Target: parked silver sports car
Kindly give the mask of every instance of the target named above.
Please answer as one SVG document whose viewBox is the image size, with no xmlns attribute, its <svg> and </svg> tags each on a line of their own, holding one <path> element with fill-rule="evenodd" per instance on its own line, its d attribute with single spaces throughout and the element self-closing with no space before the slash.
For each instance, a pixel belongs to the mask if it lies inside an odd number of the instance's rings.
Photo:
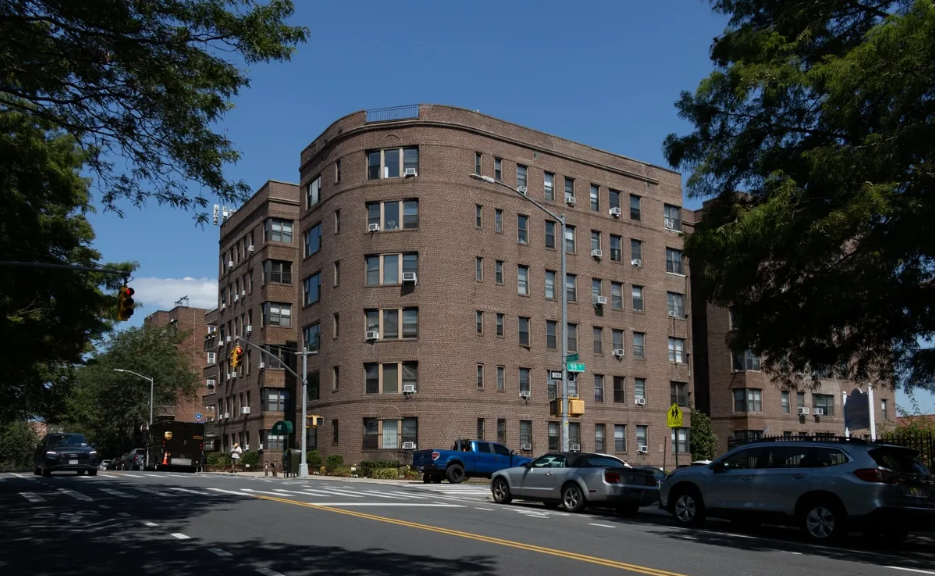
<svg viewBox="0 0 935 576">
<path fill-rule="evenodd" d="M 660 497 L 655 477 L 651 471 L 632 468 L 621 460 L 606 454 L 572 452 L 557 452 L 546 454 L 523 466 L 505 469 L 494 473 L 491 480 L 491 489 L 496 503 L 507 504 L 513 499 L 539 501 L 549 506 L 563 505 L 567 511 L 578 512 L 589 506 L 614 508 L 620 513 L 634 513 L 641 507 L 655 504 Z"/>
</svg>

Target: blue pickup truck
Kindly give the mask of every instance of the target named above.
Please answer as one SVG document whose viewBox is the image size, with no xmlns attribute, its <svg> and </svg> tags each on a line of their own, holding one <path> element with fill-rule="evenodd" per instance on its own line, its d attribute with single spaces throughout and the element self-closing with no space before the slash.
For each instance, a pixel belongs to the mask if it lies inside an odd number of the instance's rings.
<svg viewBox="0 0 935 576">
<path fill-rule="evenodd" d="M 434 449 L 415 451 L 412 456 L 413 460 L 412 468 L 423 473 L 423 483 L 439 483 L 446 477 L 451 484 L 461 483 L 465 478 L 477 477 L 490 478 L 493 473 L 502 469 L 523 465 L 532 459 L 520 456 L 503 445 L 498 443 L 478 440 L 457 440 L 451 450 Z"/>
</svg>

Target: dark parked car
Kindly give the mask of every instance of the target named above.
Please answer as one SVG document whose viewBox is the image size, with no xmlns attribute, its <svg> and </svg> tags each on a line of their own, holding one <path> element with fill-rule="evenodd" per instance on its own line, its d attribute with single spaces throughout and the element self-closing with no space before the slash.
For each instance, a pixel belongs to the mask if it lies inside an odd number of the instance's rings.
<svg viewBox="0 0 935 576">
<path fill-rule="evenodd" d="M 82 434 L 55 433 L 46 435 L 36 447 L 34 459 L 34 471 L 35 475 L 49 476 L 51 472 L 64 470 L 75 471 L 80 475 L 84 473 L 91 475 L 97 475 L 98 458 L 97 451 Z"/>
</svg>

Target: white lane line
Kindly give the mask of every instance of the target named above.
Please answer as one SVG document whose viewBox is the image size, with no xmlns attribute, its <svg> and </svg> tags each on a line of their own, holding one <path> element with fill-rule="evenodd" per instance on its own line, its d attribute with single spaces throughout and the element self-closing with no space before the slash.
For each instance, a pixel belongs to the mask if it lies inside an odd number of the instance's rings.
<svg viewBox="0 0 935 576">
<path fill-rule="evenodd" d="M 15 473 L 11 473 L 12 475 L 17 477 L 20 478 L 27 478 L 26 476 L 19 474 Z"/>
<path fill-rule="evenodd" d="M 907 568 L 895 566 L 886 566 L 887 568 L 904 571 L 923 574 L 935 575 L 935 571 L 928 571 L 917 569 Z"/>
<path fill-rule="evenodd" d="M 606 528 L 614 528 L 613 526 L 604 524 L 596 523 L 588 523 L 589 525 Z"/>
<path fill-rule="evenodd" d="M 208 548 L 208 552 L 209 551 L 216 555 L 220 557 L 230 557 L 233 555 L 232 554 L 221 549 L 217 548 Z"/>
<path fill-rule="evenodd" d="M 243 494 L 243 493 L 230 490 L 223 489 L 210 487 L 206 489 L 217 492 L 235 495 L 245 497 L 249 496 L 249 494 Z"/>
<path fill-rule="evenodd" d="M 161 477 L 161 475 L 149 473 L 145 474 L 144 475 L 144 476 L 151 477 Z"/>
<path fill-rule="evenodd" d="M 178 478 L 189 478 L 190 476 L 183 475 L 179 474 L 165 474 L 168 476 Z"/>
<path fill-rule="evenodd" d="M 489 508 L 487 508 L 475 507 L 476 510 L 491 511 L 495 511 L 495 509 Z"/>
<path fill-rule="evenodd" d="M 190 539 L 190 537 L 184 534 L 180 533 L 172 533 L 171 536 L 177 539 L 181 540 L 185 540 Z"/>
<path fill-rule="evenodd" d="M 58 491 L 78 500 L 87 501 L 92 501 L 92 498 L 84 494 L 62 488 Z"/>
<path fill-rule="evenodd" d="M 108 494 L 122 498 L 134 498 L 135 496 L 116 490 L 104 488 L 100 488 L 99 490 Z"/>
<path fill-rule="evenodd" d="M 32 492 L 20 492 L 19 494 L 30 502 L 43 502 L 46 500 Z"/>
<path fill-rule="evenodd" d="M 143 525 L 150 527 L 158 527 L 158 524 L 151 522 L 147 521 L 143 523 L 145 524 Z"/>
<path fill-rule="evenodd" d="M 265 576 L 284 576 L 284 575 L 268 568 L 257 568 L 256 571 L 261 574 Z"/>
<path fill-rule="evenodd" d="M 204 492 L 196 490 L 177 487 L 169 487 L 170 490 L 172 490 L 199 495 L 209 495 L 205 492 Z"/>
</svg>

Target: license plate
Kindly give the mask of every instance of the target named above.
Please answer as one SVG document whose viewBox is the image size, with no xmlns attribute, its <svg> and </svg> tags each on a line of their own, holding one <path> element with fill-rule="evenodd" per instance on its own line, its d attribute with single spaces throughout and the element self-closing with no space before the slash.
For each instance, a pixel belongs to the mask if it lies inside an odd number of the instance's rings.
<svg viewBox="0 0 935 576">
<path fill-rule="evenodd" d="M 910 496 L 920 497 L 924 497 L 925 495 L 921 487 L 916 486 L 912 486 L 910 487 L 909 488 L 909 492 Z"/>
<path fill-rule="evenodd" d="M 76 465 L 78 464 L 78 460 L 76 459 L 72 459 L 74 460 L 69 460 L 69 465 Z"/>
</svg>

